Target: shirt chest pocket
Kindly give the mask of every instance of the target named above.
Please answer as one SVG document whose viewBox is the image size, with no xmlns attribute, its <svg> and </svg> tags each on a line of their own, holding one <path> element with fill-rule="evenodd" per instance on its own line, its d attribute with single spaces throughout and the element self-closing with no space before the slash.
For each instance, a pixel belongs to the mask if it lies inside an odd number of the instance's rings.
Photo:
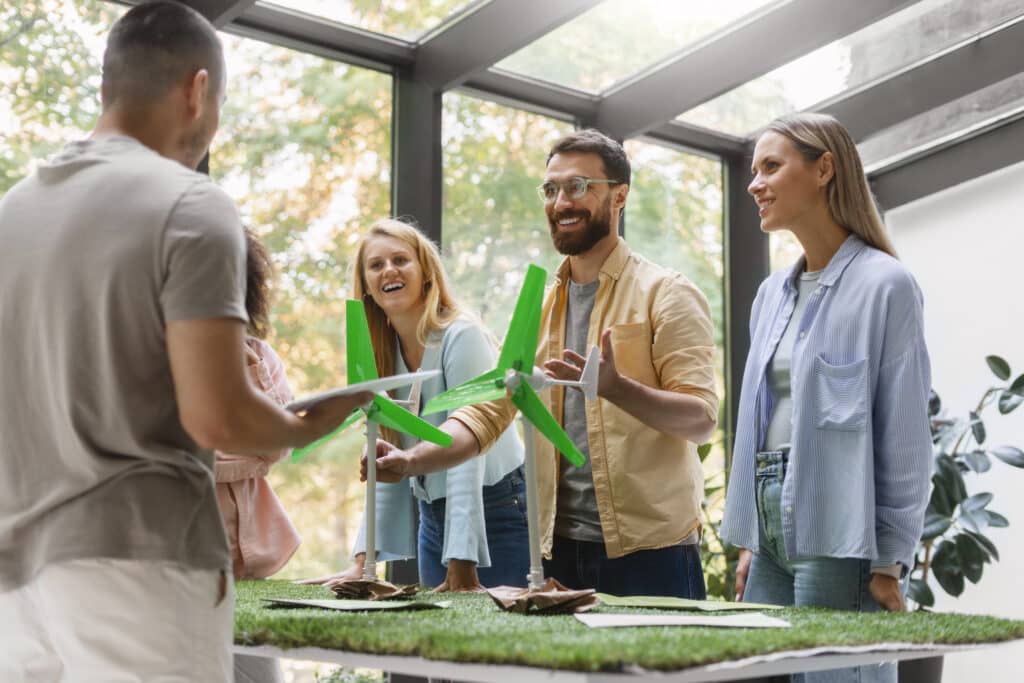
<svg viewBox="0 0 1024 683">
<path fill-rule="evenodd" d="M 845 431 L 859 431 L 866 428 L 868 413 L 868 366 L 867 358 L 844 365 L 833 365 L 824 360 L 819 354 L 813 358 L 812 371 L 809 378 L 809 386 L 812 403 L 810 408 L 814 416 L 816 428 Z"/>
<path fill-rule="evenodd" d="M 613 325 L 611 338 L 617 370 L 625 376 L 650 386 L 657 386 L 657 380 L 651 357 L 652 345 L 652 336 L 650 326 L 647 322 L 638 322 Z"/>
</svg>

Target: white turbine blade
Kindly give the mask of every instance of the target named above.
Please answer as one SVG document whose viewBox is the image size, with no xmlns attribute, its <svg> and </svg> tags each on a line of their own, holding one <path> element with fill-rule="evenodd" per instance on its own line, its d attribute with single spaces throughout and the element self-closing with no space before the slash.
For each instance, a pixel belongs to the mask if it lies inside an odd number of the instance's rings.
<svg viewBox="0 0 1024 683">
<path fill-rule="evenodd" d="M 434 370 L 406 373 L 363 382 L 305 397 L 289 403 L 285 408 L 290 411 L 298 413 L 309 409 L 318 403 L 332 398 L 364 392 L 378 393 L 403 386 L 413 385 L 439 375 L 441 370 Z"/>
<path fill-rule="evenodd" d="M 600 351 L 599 347 L 595 345 L 590 351 L 583 369 L 580 381 L 580 385 L 587 401 L 593 401 L 597 399 L 598 383 L 598 377 L 600 362 Z"/>
</svg>

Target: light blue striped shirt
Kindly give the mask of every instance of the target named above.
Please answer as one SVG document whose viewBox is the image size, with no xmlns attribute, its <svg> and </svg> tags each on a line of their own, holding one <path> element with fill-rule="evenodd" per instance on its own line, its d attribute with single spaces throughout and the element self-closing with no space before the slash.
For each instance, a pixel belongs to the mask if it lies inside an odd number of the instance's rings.
<svg viewBox="0 0 1024 683">
<path fill-rule="evenodd" d="M 899 563 L 911 567 L 922 529 L 930 488 L 932 449 L 927 408 L 931 368 L 924 339 L 921 289 L 899 261 L 851 235 L 828 263 L 800 321 L 793 350 L 791 375 L 793 402 L 791 452 L 781 500 L 785 547 L 790 558 L 822 556 L 870 559 L 875 568 Z M 774 402 L 766 380 L 766 369 L 795 309 L 796 295 L 795 281 L 806 265 L 802 257 L 789 272 L 775 273 L 763 282 L 753 304 L 750 323 L 751 347 L 744 372 L 732 465 L 721 535 L 728 543 L 755 551 L 758 547 L 758 522 L 755 495 L 755 453 L 762 446 Z"/>
<path fill-rule="evenodd" d="M 378 560 L 404 559 L 416 556 L 417 536 L 415 500 L 431 501 L 446 498 L 442 562 L 446 567 L 449 559 L 469 560 L 481 567 L 491 566 L 485 523 L 482 487 L 496 484 L 524 462 L 524 447 L 513 424 L 505 430 L 489 451 L 449 469 L 393 484 L 378 482 L 376 490 Z M 441 369 L 441 375 L 424 382 L 421 389 L 421 405 L 441 393 L 494 368 L 498 355 L 481 324 L 467 317 L 459 317 L 441 333 L 435 333 L 428 342 L 420 370 Z M 365 517 L 352 553 L 365 552 Z M 427 422 L 440 426 L 447 418 L 447 411 L 423 416 Z M 408 372 L 396 341 L 396 374 Z M 392 392 L 396 399 L 407 399 L 411 389 L 404 387 Z M 403 448 L 411 448 L 417 441 L 409 435 L 401 435 Z"/>
</svg>

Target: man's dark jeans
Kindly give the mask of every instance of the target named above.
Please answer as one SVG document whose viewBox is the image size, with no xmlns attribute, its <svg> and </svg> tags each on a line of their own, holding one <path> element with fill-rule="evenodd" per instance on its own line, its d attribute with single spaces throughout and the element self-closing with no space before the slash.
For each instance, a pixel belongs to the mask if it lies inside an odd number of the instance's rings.
<svg viewBox="0 0 1024 683">
<path fill-rule="evenodd" d="M 706 599 L 706 589 L 700 556 L 699 544 L 674 546 L 655 550 L 640 550 L 612 560 L 607 557 L 604 544 L 581 541 L 555 536 L 552 551 L 552 559 L 544 561 L 545 575 L 556 579 L 568 588 L 575 589 L 594 588 L 601 592 L 619 596 L 646 595 Z"/>
</svg>

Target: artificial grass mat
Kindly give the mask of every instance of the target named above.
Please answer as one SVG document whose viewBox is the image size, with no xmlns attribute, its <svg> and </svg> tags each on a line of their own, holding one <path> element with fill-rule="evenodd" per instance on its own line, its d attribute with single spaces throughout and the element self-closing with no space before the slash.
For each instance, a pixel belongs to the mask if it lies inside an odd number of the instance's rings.
<svg viewBox="0 0 1024 683">
<path fill-rule="evenodd" d="M 242 645 L 273 645 L 281 648 L 316 647 L 368 654 L 411 656 L 458 662 L 533 666 L 574 671 L 619 671 L 637 666 L 653 670 L 672 670 L 782 651 L 825 646 L 849 646 L 893 642 L 923 644 L 963 644 L 997 642 L 1024 637 L 1024 621 L 945 613 L 865 614 L 806 608 L 788 608 L 770 613 L 791 622 L 792 629 L 735 629 L 656 627 L 590 629 L 570 616 L 528 616 L 501 612 L 486 594 L 417 594 L 417 600 L 452 602 L 448 609 L 413 612 L 347 613 L 310 608 L 268 608 L 261 598 L 333 598 L 333 592 L 321 586 L 303 586 L 271 580 L 267 581 L 241 581 L 236 584 L 235 642 Z M 663 611 L 617 608 L 601 605 L 596 612 L 659 613 Z"/>
</svg>

